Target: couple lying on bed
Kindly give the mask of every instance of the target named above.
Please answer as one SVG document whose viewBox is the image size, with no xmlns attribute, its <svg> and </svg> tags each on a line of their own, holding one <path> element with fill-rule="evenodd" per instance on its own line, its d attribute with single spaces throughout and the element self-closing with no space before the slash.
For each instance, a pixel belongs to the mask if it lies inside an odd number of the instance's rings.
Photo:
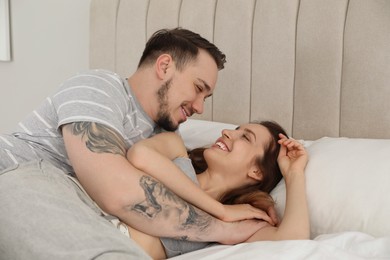
<svg viewBox="0 0 390 260">
<path fill-rule="evenodd" d="M 263 222 L 263 226 L 246 241 L 293 239 L 309 239 L 309 226 L 308 211 L 306 202 L 304 169 L 307 162 L 307 154 L 303 146 L 295 140 L 287 138 L 284 130 L 274 122 L 265 121 L 260 123 L 244 124 L 234 130 L 224 130 L 221 137 L 208 149 L 200 148 L 187 153 L 182 140 L 177 134 L 170 132 L 158 134 L 151 138 L 138 142 L 127 153 L 128 160 L 136 167 L 158 180 L 171 190 L 166 190 L 151 177 L 143 177 L 141 181 L 143 188 L 149 191 L 150 202 L 156 198 L 169 197 L 171 191 L 175 193 L 183 199 L 224 221 L 233 221 L 256 218 Z M 174 256 L 207 247 L 210 243 L 198 242 L 193 242 L 177 239 L 157 238 L 141 232 L 116 220 L 117 225 L 127 235 L 137 242 L 153 259 L 160 259 Z M 268 216 L 266 212 L 272 212 L 274 202 L 269 193 L 283 177 L 286 184 L 287 200 L 284 217 L 279 224 L 275 213 Z M 151 205 L 139 204 L 140 212 L 144 212 L 143 208 Z M 158 210 L 159 201 L 155 201 L 154 209 Z M 183 205 L 182 211 L 191 210 Z M 164 196 L 153 196 L 159 194 L 164 193 Z"/>
<path fill-rule="evenodd" d="M 101 217 L 102 211 L 93 204 L 100 206 L 109 214 L 117 217 L 134 228 L 156 236 L 179 237 L 183 240 L 212 241 L 228 244 L 264 239 L 307 238 L 308 226 L 303 170 L 306 163 L 306 153 L 300 144 L 282 135 L 280 141 L 276 133 L 284 133 L 278 128 L 274 129 L 271 124 L 258 125 L 254 124 L 243 125 L 237 130 L 225 131 L 216 144 L 204 153 L 208 168 L 198 176 L 194 175 L 184 147 L 175 134 L 162 134 L 133 146 L 141 139 L 148 138 L 163 130 L 173 131 L 192 114 L 203 112 L 204 101 L 215 89 L 218 71 L 224 67 L 225 55 L 215 46 L 199 35 L 183 28 L 157 31 L 148 41 L 136 71 L 126 80 L 115 73 L 102 70 L 94 70 L 76 75 L 63 82 L 60 88 L 20 123 L 13 134 L 0 136 L 0 208 L 5 209 L 0 216 L 0 252 L 4 259 L 94 259 L 101 256 L 107 259 L 149 258 L 133 241 L 123 236 L 107 221 Z M 287 183 L 287 213 L 278 227 L 264 211 L 248 205 L 221 206 L 228 203 L 250 203 L 269 211 L 270 205 L 269 197 L 256 194 L 255 190 L 270 191 L 280 178 L 277 161 Z M 130 235 L 155 258 L 165 257 L 158 240 L 145 236 L 130 228 Z M 178 170 L 177 166 L 198 182 L 198 187 Z M 135 169 L 125 157 L 129 147 L 133 147 L 128 154 L 131 163 L 143 170 Z M 216 218 L 193 206 L 185 200 L 213 214 Z M 278 156 L 277 141 L 282 147 L 280 156 Z M 76 174 L 81 186 L 73 178 Z M 92 198 L 82 192 L 83 187 Z M 172 256 L 171 252 L 167 249 L 167 256 Z M 224 203 L 216 202 L 222 197 Z M 258 183 L 259 187 L 249 187 Z M 168 240 L 163 240 L 167 248 Z"/>
</svg>

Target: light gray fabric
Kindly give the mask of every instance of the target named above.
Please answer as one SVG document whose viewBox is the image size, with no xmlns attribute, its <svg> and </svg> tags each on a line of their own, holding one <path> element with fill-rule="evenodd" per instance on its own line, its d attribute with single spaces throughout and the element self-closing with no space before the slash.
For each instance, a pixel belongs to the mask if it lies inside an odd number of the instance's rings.
<svg viewBox="0 0 390 260">
<path fill-rule="evenodd" d="M 206 102 L 204 114 L 195 118 L 238 124 L 256 120 L 274 120 L 282 124 L 292 137 L 312 140 L 325 136 L 338 136 L 376 138 L 390 138 L 390 40 L 390 1 L 386 0 L 271 0 L 247 0 L 243 1 L 229 0 L 172 0 L 169 5 L 160 0 L 138 1 L 119 0 L 113 1 L 91 0 L 91 46 L 90 50 L 91 68 L 109 68 L 125 77 L 134 71 L 145 42 L 154 31 L 161 28 L 180 26 L 195 30 L 216 44 L 227 56 L 226 68 L 221 71 L 214 96 Z"/>
<path fill-rule="evenodd" d="M 123 137 L 126 142 L 128 148 L 134 143 L 151 135 L 155 130 L 155 123 L 150 119 L 139 105 L 132 93 L 127 81 L 119 77 L 119 75 L 112 72 L 100 70 L 94 70 L 78 74 L 65 81 L 56 93 L 46 99 L 39 108 L 34 111 L 18 125 L 18 129 L 11 135 L 0 135 L 0 171 L 12 165 L 38 159 L 44 159 L 68 173 L 74 173 L 69 161 L 60 129 L 62 125 L 79 121 L 94 122 L 105 125 L 113 129 Z"/>
<path fill-rule="evenodd" d="M 166 253 L 167 257 L 170 258 L 179 255 L 197 250 L 204 248 L 213 244 L 213 243 L 202 242 L 198 242 L 186 241 L 168 238 L 160 238 L 161 241 Z M 114 216 L 107 215 L 101 208 L 92 201 L 77 179 L 70 176 L 69 177 L 78 188 L 83 193 L 83 197 L 90 205 L 98 215 L 102 216 L 117 228 L 121 232 L 123 232 L 126 237 L 131 237 L 126 226 L 119 219 Z M 196 175 L 195 171 L 189 158 L 180 157 L 173 160 L 173 161 L 195 184 L 199 185 Z"/>
<path fill-rule="evenodd" d="M 15 165 L 0 174 L 0 207 L 2 211 L 0 215 L 0 259 L 20 260 L 29 259 L 34 260 L 71 259 L 75 260 L 100 259 L 151 259 L 132 240 L 122 234 L 108 221 L 100 215 L 100 211 L 90 199 L 60 170 L 43 161 L 35 161 L 20 165 Z"/>
</svg>

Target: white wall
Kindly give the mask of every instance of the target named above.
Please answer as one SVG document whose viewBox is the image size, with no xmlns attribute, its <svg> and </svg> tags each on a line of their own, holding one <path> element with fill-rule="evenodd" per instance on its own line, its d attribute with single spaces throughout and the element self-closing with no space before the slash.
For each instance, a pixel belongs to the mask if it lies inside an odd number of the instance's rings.
<svg viewBox="0 0 390 260">
<path fill-rule="evenodd" d="M 89 10 L 90 0 L 10 0 L 10 10 L 12 62 L 0 62 L 0 133 L 10 132 L 16 125 L 23 118 L 43 101 L 45 97 L 54 91 L 63 80 L 77 72 L 88 69 L 89 63 Z"/>
</svg>

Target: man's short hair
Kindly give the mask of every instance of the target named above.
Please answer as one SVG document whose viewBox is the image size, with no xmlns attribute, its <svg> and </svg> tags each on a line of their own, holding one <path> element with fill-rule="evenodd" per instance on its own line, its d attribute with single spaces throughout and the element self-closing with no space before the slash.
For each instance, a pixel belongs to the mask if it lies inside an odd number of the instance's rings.
<svg viewBox="0 0 390 260">
<path fill-rule="evenodd" d="M 182 70 L 186 66 L 188 62 L 194 61 L 199 53 L 199 49 L 203 49 L 211 55 L 215 61 L 219 70 L 223 69 L 226 61 L 226 56 L 212 43 L 198 34 L 189 30 L 178 27 L 173 29 L 162 29 L 155 32 L 147 42 L 143 53 L 139 62 L 138 67 L 153 64 L 159 56 L 165 53 L 170 55 L 175 62 L 178 70 Z"/>
</svg>

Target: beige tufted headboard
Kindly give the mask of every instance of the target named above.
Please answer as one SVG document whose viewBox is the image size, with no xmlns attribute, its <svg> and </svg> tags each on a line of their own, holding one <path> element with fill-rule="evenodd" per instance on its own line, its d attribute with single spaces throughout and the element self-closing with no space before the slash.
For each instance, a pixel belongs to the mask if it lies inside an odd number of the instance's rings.
<svg viewBox="0 0 390 260">
<path fill-rule="evenodd" d="M 206 104 L 205 113 L 197 118 L 237 124 L 255 120 L 271 119 L 280 123 L 296 138 L 312 140 L 325 136 L 340 136 L 370 138 L 390 138 L 390 0 L 220 0 L 91 0 L 90 68 L 103 68 L 115 71 L 125 77 L 130 75 L 135 69 L 147 39 L 156 29 L 181 26 L 196 31 L 217 45 L 227 56 L 228 63 L 220 74 L 214 96 Z"/>
</svg>

